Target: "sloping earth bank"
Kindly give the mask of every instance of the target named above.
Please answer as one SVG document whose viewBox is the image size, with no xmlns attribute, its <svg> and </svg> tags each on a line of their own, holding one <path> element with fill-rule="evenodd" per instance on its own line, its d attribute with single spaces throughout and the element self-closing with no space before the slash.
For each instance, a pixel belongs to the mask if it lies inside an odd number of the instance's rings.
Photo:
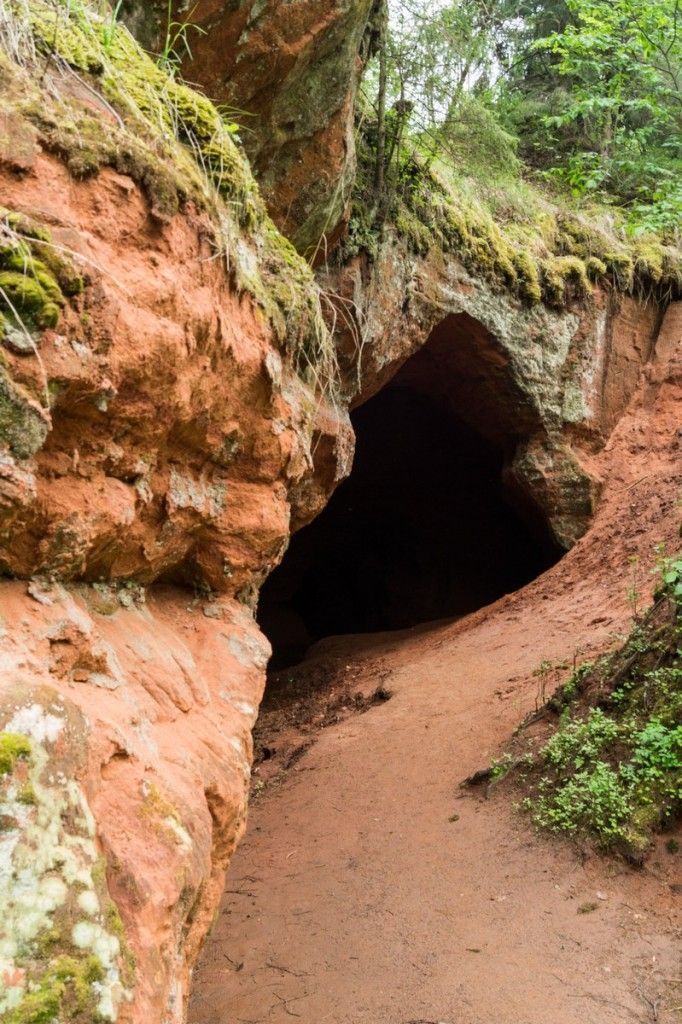
<svg viewBox="0 0 682 1024">
<path fill-rule="evenodd" d="M 522 591 L 457 623 L 360 641 L 348 638 L 326 642 L 317 649 L 305 672 L 351 675 L 354 689 L 370 692 L 380 683 L 393 697 L 320 731 L 318 742 L 262 793 L 252 809 L 249 832 L 232 863 L 221 911 L 195 976 L 191 1024 L 301 1020 L 317 1024 L 597 1024 L 679 1020 L 682 992 L 679 952 L 680 854 L 670 855 L 661 839 L 641 872 L 576 846 L 534 835 L 528 822 L 510 806 L 508 794 L 493 794 L 487 801 L 461 792 L 458 782 L 493 758 L 539 695 L 534 671 L 541 662 L 587 658 L 612 645 L 629 624 L 628 590 L 633 556 L 640 557 L 640 588 L 645 591 L 655 543 L 679 544 L 681 443 L 680 430 L 680 323 L 674 315 L 638 395 L 594 467 L 605 479 L 605 498 L 593 529 L 557 567 Z M 290 748 L 271 713 L 272 747 Z"/>
</svg>

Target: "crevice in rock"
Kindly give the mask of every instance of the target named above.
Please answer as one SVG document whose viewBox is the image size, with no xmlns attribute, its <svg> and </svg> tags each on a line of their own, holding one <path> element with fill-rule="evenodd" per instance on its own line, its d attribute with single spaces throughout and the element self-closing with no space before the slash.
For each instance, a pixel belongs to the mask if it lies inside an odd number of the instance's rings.
<svg viewBox="0 0 682 1024">
<path fill-rule="evenodd" d="M 380 391 L 355 410 L 352 418 L 358 441 L 354 468 L 318 519 L 295 535 L 281 566 L 274 572 L 262 590 L 258 622 L 273 644 L 272 670 L 297 664 L 315 641 L 331 635 L 395 630 L 438 619 L 465 615 L 530 582 L 561 556 L 532 500 L 512 484 L 508 469 L 518 446 L 538 429 L 536 413 L 514 382 L 505 355 L 482 325 L 465 314 L 448 317 L 433 331 L 425 346 L 403 364 Z"/>
</svg>

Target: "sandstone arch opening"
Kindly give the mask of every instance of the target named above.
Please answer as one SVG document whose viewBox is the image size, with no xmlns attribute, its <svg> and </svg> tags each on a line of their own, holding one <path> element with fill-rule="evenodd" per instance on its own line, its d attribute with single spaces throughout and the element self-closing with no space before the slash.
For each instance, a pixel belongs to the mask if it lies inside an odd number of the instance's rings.
<svg viewBox="0 0 682 1024">
<path fill-rule="evenodd" d="M 465 313 L 445 318 L 418 352 L 406 361 L 387 383 L 351 415 L 358 442 L 353 470 L 318 518 L 294 536 L 284 561 L 263 586 L 258 619 L 273 645 L 273 671 L 299 662 L 313 642 L 331 635 L 396 630 L 439 619 L 467 614 L 526 584 L 561 557 L 532 501 L 518 491 L 508 470 L 516 448 L 537 427 L 533 410 L 513 381 L 505 354 L 484 327 Z"/>
</svg>

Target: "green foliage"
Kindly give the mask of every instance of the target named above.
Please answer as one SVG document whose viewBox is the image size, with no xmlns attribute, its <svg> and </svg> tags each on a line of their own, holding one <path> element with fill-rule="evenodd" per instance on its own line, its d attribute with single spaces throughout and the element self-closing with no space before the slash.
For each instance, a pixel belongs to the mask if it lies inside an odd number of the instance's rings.
<svg viewBox="0 0 682 1024">
<path fill-rule="evenodd" d="M 591 711 L 586 719 L 568 723 L 552 737 L 544 748 L 544 756 L 548 764 L 555 768 L 560 769 L 568 767 L 572 770 L 580 770 L 590 761 L 597 759 L 606 744 L 615 740 L 618 734 L 618 728 L 615 722 L 600 709 L 596 708 Z"/>
<path fill-rule="evenodd" d="M 534 254 L 550 262 L 537 267 L 539 280 L 529 284 L 525 294 L 537 302 L 539 288 L 554 306 L 589 294 L 593 282 L 611 278 L 622 290 L 633 290 L 646 278 L 645 295 L 656 285 L 664 302 L 681 291 L 680 253 L 658 271 L 658 260 L 620 252 L 628 238 L 641 239 L 646 250 L 662 240 L 677 245 L 682 212 L 682 96 L 682 11 L 675 0 L 490 0 L 483 5 L 477 0 L 389 0 L 390 23 L 380 42 L 378 60 L 369 66 L 364 85 L 364 109 L 373 108 L 377 122 L 373 204 L 380 227 L 402 189 L 403 153 L 417 154 L 427 167 L 432 163 L 446 167 L 448 177 L 474 179 L 480 188 L 512 189 L 524 177 L 546 182 L 559 206 L 572 205 L 590 219 L 595 202 L 612 210 L 616 243 L 597 252 L 552 251 Z M 428 245 L 425 234 L 412 223 L 408 233 L 420 252 Z"/>
<path fill-rule="evenodd" d="M 28 737 L 5 732 L 0 732 L 0 777 L 10 774 L 14 769 L 18 760 L 22 759 L 25 760 L 31 757 L 31 745 Z"/>
<path fill-rule="evenodd" d="M 495 181 L 518 178 L 521 169 L 517 151 L 517 139 L 504 128 L 487 98 L 464 93 L 455 108 L 451 107 L 445 119 L 438 129 L 424 135 L 422 140 L 426 151 L 438 156 L 445 156 L 455 167 L 465 167 L 471 176 L 488 181 Z"/>
<path fill-rule="evenodd" d="M 682 557 L 666 557 L 663 553 L 659 564 L 659 568 L 661 579 L 661 591 L 669 590 L 678 602 L 682 604 Z"/>
<path fill-rule="evenodd" d="M 5 1024 L 52 1024 L 59 1022 L 86 1020 L 93 1023 L 102 1019 L 96 1008 L 97 1000 L 96 985 L 104 978 L 104 970 L 98 958 L 94 955 L 81 959 L 66 955 L 62 955 L 49 965 L 33 989 L 24 996 L 18 1006 L 8 1011 L 4 1018 Z"/>
<path fill-rule="evenodd" d="M 682 811 L 682 559 L 667 560 L 656 605 L 641 622 L 637 623 L 622 650 L 578 671 L 548 705 L 562 710 L 558 729 L 533 758 L 534 784 L 524 803 L 538 826 L 556 832 L 593 838 L 601 848 L 617 850 L 638 861 L 645 854 L 652 829 L 671 823 Z M 579 696 L 590 689 L 598 704 L 580 709 Z"/>
<path fill-rule="evenodd" d="M 158 61 L 161 67 L 173 76 L 177 73 L 184 58 L 191 58 L 190 35 L 192 31 L 202 35 L 206 34 L 205 30 L 191 21 L 196 5 L 185 19 L 178 21 L 173 18 L 173 0 L 168 0 L 165 31 L 162 48 L 158 56 Z"/>
<path fill-rule="evenodd" d="M 682 258 L 677 241 L 679 174 L 663 170 L 653 135 L 659 133 L 672 171 L 679 170 L 679 148 L 669 120 L 676 101 L 672 87 L 652 101 L 646 118 L 642 98 L 637 99 L 637 125 L 598 100 L 602 74 L 610 81 L 608 60 L 628 62 L 617 38 L 615 13 L 599 23 L 598 6 L 611 0 L 547 0 L 438 2 L 389 0 L 390 23 L 381 33 L 378 56 L 368 69 L 361 94 L 360 139 L 361 167 L 348 240 L 342 258 L 363 249 L 373 256 L 389 220 L 417 253 L 424 255 L 433 246 L 457 253 L 468 269 L 531 304 L 542 301 L 557 308 L 589 299 L 596 283 L 664 302 L 682 293 Z M 619 81 L 623 91 L 643 89 L 649 71 L 632 76 L 622 70 Z M 629 35 L 641 45 L 649 22 L 641 16 Z M 570 64 L 585 50 L 593 55 L 582 63 L 584 82 Z M 654 107 L 665 102 L 670 116 L 653 125 Z M 606 130 L 605 122 L 613 116 L 617 131 Z M 674 67 L 675 45 L 665 57 Z M 635 0 L 617 0 L 617 5 L 636 6 Z M 590 39 L 600 27 L 601 43 Z M 655 0 L 660 9 L 674 0 Z M 659 41 L 666 26 L 657 26 Z M 628 60 L 639 59 L 632 48 Z M 642 160 L 654 161 L 647 171 Z"/>
<path fill-rule="evenodd" d="M 552 59 L 552 72 L 564 88 L 559 109 L 540 111 L 540 122 L 560 145 L 550 172 L 578 195 L 595 194 L 629 206 L 629 228 L 634 232 L 649 231 L 678 232 L 682 214 L 682 188 L 679 183 L 682 158 L 682 11 L 676 0 L 566 0 L 571 19 L 561 30 L 536 40 L 534 49 L 548 53 Z"/>
</svg>

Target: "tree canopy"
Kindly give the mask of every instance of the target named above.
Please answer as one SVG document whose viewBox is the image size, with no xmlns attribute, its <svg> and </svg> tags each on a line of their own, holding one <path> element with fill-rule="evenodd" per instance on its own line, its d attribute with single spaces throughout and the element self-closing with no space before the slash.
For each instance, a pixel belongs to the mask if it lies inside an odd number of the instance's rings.
<svg viewBox="0 0 682 1024">
<path fill-rule="evenodd" d="M 575 200 L 597 201 L 621 210 L 628 233 L 655 231 L 678 239 L 682 204 L 682 0 L 439 0 L 388 0 L 378 53 L 366 76 L 364 90 L 378 118 L 377 188 L 388 188 L 396 176 L 398 156 L 408 140 L 428 160 L 436 159 L 484 180 L 523 176 L 570 195 Z"/>
</svg>

